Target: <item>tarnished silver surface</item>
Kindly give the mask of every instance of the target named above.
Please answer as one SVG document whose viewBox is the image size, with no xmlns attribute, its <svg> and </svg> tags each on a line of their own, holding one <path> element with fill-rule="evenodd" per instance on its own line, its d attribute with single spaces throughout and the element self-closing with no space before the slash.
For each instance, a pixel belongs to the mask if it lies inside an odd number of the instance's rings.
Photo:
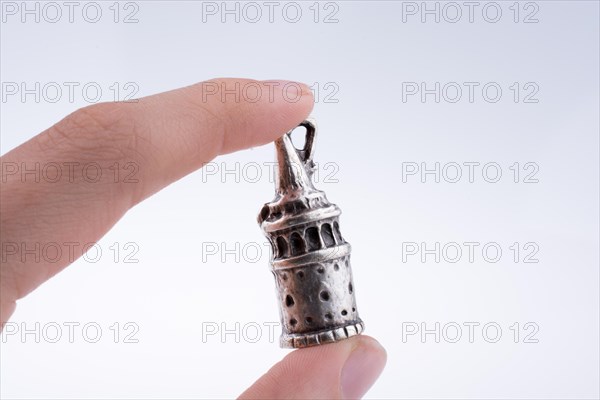
<svg viewBox="0 0 600 400">
<path fill-rule="evenodd" d="M 291 140 L 291 131 L 275 141 L 277 161 L 276 195 L 273 201 L 264 205 L 257 220 L 272 245 L 271 267 L 276 283 L 281 321 L 283 329 L 280 341 L 281 347 L 298 348 L 338 341 L 362 333 L 364 326 L 357 312 L 350 260 L 351 247 L 341 236 L 338 219 L 341 211 L 336 205 L 329 203 L 324 192 L 315 189 L 312 182 L 312 175 L 315 167 L 312 159 L 317 128 L 313 120 L 307 119 L 299 125 L 306 128 L 305 146 L 301 150 L 294 147 Z"/>
</svg>

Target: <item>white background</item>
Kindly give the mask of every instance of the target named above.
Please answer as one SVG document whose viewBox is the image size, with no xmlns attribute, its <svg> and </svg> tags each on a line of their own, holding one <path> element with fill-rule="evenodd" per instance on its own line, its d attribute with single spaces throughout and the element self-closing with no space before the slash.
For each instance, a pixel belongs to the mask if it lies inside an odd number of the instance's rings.
<svg viewBox="0 0 600 400">
<path fill-rule="evenodd" d="M 110 85 L 133 82 L 139 97 L 221 76 L 302 80 L 320 91 L 313 115 L 320 125 L 315 159 L 321 166 L 318 186 L 342 208 L 341 231 L 353 247 L 353 267 L 358 306 L 368 333 L 388 349 L 388 366 L 367 397 L 376 398 L 595 398 L 599 397 L 598 118 L 598 3 L 594 1 L 479 2 L 469 23 L 468 7 L 458 2 L 463 17 L 452 23 L 456 11 L 444 2 L 426 4 L 441 11 L 439 23 L 433 15 L 409 15 L 412 5 L 395 1 L 341 1 L 320 5 L 316 23 L 314 2 L 298 2 L 303 15 L 293 24 L 294 11 L 281 1 L 269 23 L 268 8 L 258 2 L 263 18 L 252 24 L 256 12 L 239 3 L 239 23 L 232 15 L 206 15 L 203 2 L 136 1 L 121 10 L 116 24 L 111 2 L 99 2 L 103 15 L 96 24 L 82 18 L 82 2 L 69 23 L 67 7 L 58 23 L 47 22 L 54 14 L 36 16 L 4 15 L 1 31 L 1 77 L 4 97 L 6 82 L 26 83 L 29 88 L 53 82 L 95 83 L 103 89 L 103 101 L 115 100 Z M 57 344 L 18 335 L 2 336 L 0 377 L 2 398 L 230 398 L 240 393 L 286 353 L 277 346 L 278 326 L 272 341 L 266 324 L 279 321 L 273 279 L 268 269 L 269 254 L 255 219 L 259 209 L 274 196 L 267 165 L 273 161 L 273 147 L 269 145 L 215 159 L 217 174 L 197 171 L 131 210 L 98 244 L 103 252 L 99 262 L 78 261 L 20 302 L 11 321 L 20 327 L 63 325 L 63 336 Z M 2 154 L 89 102 L 77 89 L 72 103 L 66 90 L 60 99 L 8 96 L 1 101 Z M 410 241 L 420 244 L 479 242 L 473 263 L 466 253 L 455 264 L 442 254 L 439 262 L 402 251 Z M 455 91 L 442 92 L 438 104 L 432 95 L 406 97 L 407 82 L 426 83 L 428 89 L 456 82 L 464 91 L 454 104 Z M 262 254 L 209 255 L 201 250 L 211 243 L 230 248 L 262 249 Z M 403 176 L 408 162 L 431 169 L 440 162 L 440 183 L 432 174 Z M 103 329 L 98 343 L 88 343 L 80 328 L 91 321 Z M 503 250 L 496 263 L 486 261 L 480 252 L 484 244 L 494 242 Z M 208 325 L 234 329 L 239 322 L 239 344 L 234 334 L 203 336 Z M 490 81 L 503 90 L 497 103 L 483 97 L 481 88 Z M 438 344 L 434 334 L 406 336 L 407 326 L 431 329 L 440 324 Z M 497 183 L 488 182 L 495 174 L 482 175 L 483 164 L 500 165 L 502 176 Z M 136 243 L 138 264 L 125 262 L 125 243 Z M 126 322 L 135 323 L 137 343 L 123 343 Z M 502 329 L 502 336 L 493 344 L 494 328 L 485 337 L 481 329 L 487 322 Z M 525 163 L 534 163 L 536 182 L 525 183 Z M 67 322 L 77 322 L 73 344 L 68 342 Z M 478 82 L 472 103 L 463 82 Z M 472 184 L 464 162 L 478 162 Z M 449 163 L 461 164 L 463 176 L 453 184 L 455 171 Z M 452 344 L 454 323 L 462 327 L 462 337 Z M 524 257 L 535 247 L 537 263 L 524 263 Z M 470 342 L 466 322 L 479 323 Z M 517 263 L 510 247 L 517 241 L 521 248 Z M 513 83 L 518 82 L 521 97 L 515 103 Z M 115 344 L 113 326 L 117 321 L 121 335 Z M 517 161 L 521 172 L 516 182 L 512 165 Z M 122 23 L 131 11 L 138 23 Z M 240 172 L 222 175 L 224 169 L 234 170 L 237 162 Z M 263 166 L 255 183 L 256 163 Z M 263 327 L 255 344 L 256 324 Z M 503 14 L 493 23 L 497 7 Z M 114 243 L 121 249 L 115 261 Z M 520 334 L 515 344 L 515 322 Z"/>
</svg>

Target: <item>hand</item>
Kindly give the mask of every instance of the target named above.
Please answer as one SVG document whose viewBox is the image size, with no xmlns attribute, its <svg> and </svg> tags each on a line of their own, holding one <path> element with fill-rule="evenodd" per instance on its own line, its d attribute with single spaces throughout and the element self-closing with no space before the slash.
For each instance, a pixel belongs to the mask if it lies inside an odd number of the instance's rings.
<svg viewBox="0 0 600 400">
<path fill-rule="evenodd" d="M 218 79 L 143 98 L 131 103 L 101 103 L 78 110 L 45 131 L 1 157 L 2 169 L 2 189 L 0 193 L 0 210 L 3 259 L 0 271 L 0 320 L 3 326 L 15 309 L 16 302 L 72 262 L 68 247 L 63 248 L 62 256 L 51 262 L 31 257 L 8 256 L 3 243 L 88 243 L 98 241 L 130 208 L 171 183 L 200 168 L 216 156 L 270 142 L 296 126 L 309 114 L 313 106 L 312 93 L 306 85 L 275 81 L 262 82 L 237 79 Z M 243 394 L 241 398 L 358 398 L 365 393 L 383 369 L 386 358 L 385 350 L 373 339 L 363 335 L 336 343 L 291 352 Z M 65 178 L 58 181 L 24 179 L 13 166 L 56 163 L 60 164 L 70 162 L 72 182 Z M 83 167 L 95 162 L 104 168 L 132 162 L 138 166 L 136 177 L 139 183 L 114 182 L 114 175 L 103 174 L 98 182 L 92 183 L 84 179 Z M 221 88 L 229 90 L 249 84 L 259 89 L 259 100 L 246 101 L 247 96 L 221 95 Z"/>
</svg>

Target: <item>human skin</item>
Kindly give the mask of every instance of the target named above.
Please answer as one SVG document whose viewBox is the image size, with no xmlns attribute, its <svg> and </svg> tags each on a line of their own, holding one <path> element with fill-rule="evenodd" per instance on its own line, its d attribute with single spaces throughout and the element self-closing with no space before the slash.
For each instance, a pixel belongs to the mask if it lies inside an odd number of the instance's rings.
<svg viewBox="0 0 600 400">
<path fill-rule="evenodd" d="M 200 168 L 216 156 L 268 143 L 295 127 L 308 116 L 313 107 L 313 95 L 307 85 L 285 81 L 256 81 L 223 77 L 128 102 L 99 103 L 77 110 L 53 126 L 2 156 L 0 162 L 4 165 L 39 164 L 70 162 L 75 170 L 74 181 L 22 180 L 20 174 L 3 174 L 0 189 L 0 234 L 3 243 L 96 243 L 129 209 L 173 182 Z M 240 398 L 325 398 L 329 399 L 362 397 L 380 374 L 386 362 L 386 352 L 376 340 L 364 334 L 339 342 L 291 352 L 246 390 Z M 66 247 L 58 260 L 47 261 L 30 257 L 3 257 L 0 269 L 0 319 L 3 327 L 15 310 L 17 301 L 74 261 Z M 115 180 L 113 175 L 105 174 L 95 183 L 84 180 L 80 168 L 91 163 L 99 163 L 104 167 L 134 163 L 138 166 L 135 184 Z M 263 89 L 259 101 L 248 101 L 242 96 L 221 96 L 214 88 L 234 88 L 250 84 Z M 211 88 L 211 95 L 207 95 L 206 88 Z"/>
</svg>

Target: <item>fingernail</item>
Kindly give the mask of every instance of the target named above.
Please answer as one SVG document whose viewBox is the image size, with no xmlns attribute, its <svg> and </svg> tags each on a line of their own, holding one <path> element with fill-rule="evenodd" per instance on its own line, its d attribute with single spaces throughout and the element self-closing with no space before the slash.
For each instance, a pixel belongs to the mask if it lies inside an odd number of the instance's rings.
<svg viewBox="0 0 600 400">
<path fill-rule="evenodd" d="M 383 347 L 373 339 L 368 342 L 363 342 L 351 352 L 342 369 L 341 376 L 342 395 L 344 399 L 360 399 L 367 392 L 377 379 L 385 366 L 386 360 L 386 353 Z"/>
</svg>

